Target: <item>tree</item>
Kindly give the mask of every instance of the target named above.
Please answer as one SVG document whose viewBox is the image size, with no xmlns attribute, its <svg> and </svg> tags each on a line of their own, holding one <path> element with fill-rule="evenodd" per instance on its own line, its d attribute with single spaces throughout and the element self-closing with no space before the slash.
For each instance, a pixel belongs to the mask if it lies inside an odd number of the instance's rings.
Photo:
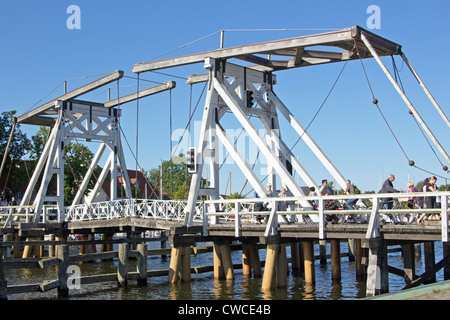
<svg viewBox="0 0 450 320">
<path fill-rule="evenodd" d="M 65 205 L 71 204 L 82 181 L 88 170 L 94 156 L 94 154 L 85 145 L 78 143 L 68 143 L 65 147 L 65 156 L 64 179 L 64 193 Z M 95 181 L 95 177 L 99 176 L 101 169 L 98 165 L 94 170 L 94 172 L 86 189 L 85 193 L 94 187 Z"/>
<path fill-rule="evenodd" d="M 161 181 L 161 166 L 162 168 L 162 180 L 163 190 L 170 199 L 183 199 L 185 198 L 184 194 L 188 194 L 185 191 L 190 182 L 191 178 L 191 174 L 187 172 L 187 166 L 185 161 L 175 161 L 165 160 L 157 168 L 151 169 L 149 173 L 147 173 L 149 179 L 153 185 L 159 189 Z M 180 154 L 178 158 L 184 159 L 184 155 Z"/>
<path fill-rule="evenodd" d="M 32 145 L 30 155 L 30 159 L 33 160 L 38 160 L 40 157 L 42 153 L 50 132 L 50 128 L 49 128 L 42 126 L 40 128 L 35 135 L 31 137 L 32 143 Z"/>
<path fill-rule="evenodd" d="M 16 124 L 16 126 L 11 141 L 4 168 L 0 179 L 5 183 L 4 190 L 1 190 L 0 193 L 5 191 L 5 196 L 10 197 L 14 191 L 26 182 L 28 178 L 26 170 L 23 170 L 21 160 L 30 150 L 32 145 L 30 140 L 27 138 L 26 134 L 21 132 L 20 124 Z M 2 161 L 4 156 L 13 124 L 13 118 L 17 111 L 13 110 L 11 111 L 6 111 L 1 113 L 0 118 L 0 161 Z"/>
<path fill-rule="evenodd" d="M 146 172 L 147 176 L 153 185 L 159 190 L 161 181 L 161 166 L 162 168 L 162 181 L 163 191 L 169 199 L 186 199 L 189 193 L 189 188 L 191 180 L 192 174 L 188 173 L 186 161 L 175 161 L 165 160 L 158 167 Z M 207 187 L 207 183 L 206 179 L 201 179 L 200 186 L 203 187 Z M 186 158 L 183 154 L 179 154 L 176 158 L 177 160 Z"/>
<path fill-rule="evenodd" d="M 75 195 L 78 190 L 81 183 L 88 170 L 94 156 L 91 150 L 86 146 L 80 143 L 69 142 L 64 148 L 64 199 L 65 205 L 70 205 L 74 199 Z M 41 126 L 35 135 L 31 137 L 32 142 L 30 158 L 34 163 L 35 166 L 42 154 L 50 132 L 49 128 Z M 94 170 L 90 181 L 86 189 L 85 194 L 91 189 L 93 188 L 96 180 L 100 174 L 101 169 L 98 165 Z M 54 175 L 48 186 L 49 190 L 53 189 L 56 180 Z M 39 188 L 39 184 L 37 184 L 35 188 Z"/>
</svg>

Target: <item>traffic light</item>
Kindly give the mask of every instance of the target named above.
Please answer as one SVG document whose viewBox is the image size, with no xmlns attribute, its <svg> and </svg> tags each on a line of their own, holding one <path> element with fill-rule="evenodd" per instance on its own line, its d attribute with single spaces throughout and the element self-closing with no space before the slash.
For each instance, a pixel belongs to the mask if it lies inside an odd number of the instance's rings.
<svg viewBox="0 0 450 320">
<path fill-rule="evenodd" d="M 192 147 L 187 150 L 187 168 L 189 173 L 194 173 L 197 171 L 196 158 L 196 148 L 194 147 Z"/>
<path fill-rule="evenodd" d="M 253 97 L 253 91 L 249 91 L 245 92 L 247 93 L 247 108 L 251 108 L 252 107 L 254 103 L 253 102 L 254 98 Z"/>
</svg>

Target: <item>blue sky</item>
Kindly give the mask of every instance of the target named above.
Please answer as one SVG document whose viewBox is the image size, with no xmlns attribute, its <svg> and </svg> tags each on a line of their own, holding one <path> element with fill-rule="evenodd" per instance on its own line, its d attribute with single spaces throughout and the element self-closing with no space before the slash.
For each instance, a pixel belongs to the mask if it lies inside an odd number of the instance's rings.
<svg viewBox="0 0 450 320">
<path fill-rule="evenodd" d="M 3 75 L 0 79 L 0 111 L 16 109 L 19 114 L 25 113 L 45 95 L 67 79 L 69 91 L 95 78 L 70 80 L 86 76 L 107 73 L 120 69 L 128 76 L 135 77 L 131 70 L 134 64 L 148 60 L 222 29 L 312 29 L 343 28 L 359 25 L 365 28 L 370 15 L 366 11 L 370 5 L 378 5 L 381 11 L 381 29 L 374 32 L 402 45 L 404 52 L 445 112 L 449 116 L 449 84 L 450 64 L 444 54 L 450 50 L 448 17 L 450 2 L 445 0 L 427 1 L 385 1 L 377 0 L 321 1 L 320 5 L 311 1 L 170 1 L 60 1 L 2 1 L 0 5 L 0 67 Z M 396 175 L 395 187 L 406 189 L 407 179 L 419 181 L 430 175 L 410 166 L 372 102 L 372 98 L 359 61 L 349 63 L 330 97 L 308 131 L 343 175 L 363 190 L 379 190 L 381 182 L 392 172 Z M 365 65 L 375 94 L 385 115 L 408 156 L 424 169 L 443 176 L 447 176 L 410 115 L 407 108 L 374 60 L 364 60 Z M 274 90 L 304 127 L 308 124 L 325 98 L 343 65 L 334 64 L 277 72 L 278 82 Z M 139 162 L 145 170 L 157 167 L 161 160 L 169 158 L 169 92 L 141 99 L 139 109 Z M 421 115 L 445 149 L 450 153 L 449 130 L 399 57 L 395 57 L 406 92 Z M 172 129 L 185 128 L 189 107 L 189 86 L 181 79 L 146 72 L 141 78 L 159 82 L 175 80 L 178 86 L 172 93 Z M 225 47 L 315 33 L 303 31 L 225 32 Z M 332 178 L 302 142 L 292 150 L 316 181 Z M 136 103 L 125 104 L 121 124 L 134 152 L 136 137 Z M 219 45 L 219 34 L 215 35 L 166 55 L 162 58 L 216 49 Z M 225 164 L 221 173 L 221 192 L 226 194 L 225 186 L 232 171 L 232 192 L 240 192 L 245 180 L 233 165 Z M 65 12 L 71 4 L 81 8 L 81 30 L 69 30 L 65 22 L 71 15 Z M 204 72 L 202 64 L 166 71 L 171 74 L 183 77 Z M 292 146 L 299 136 L 281 119 L 281 134 L 287 145 Z M 125 79 L 120 82 L 120 95 L 135 92 L 136 80 Z M 107 100 L 106 91 L 99 90 L 82 98 L 103 102 Z M 203 85 L 193 86 L 193 105 L 198 100 Z M 22 129 L 30 137 L 39 129 L 35 126 L 23 125 Z M 135 163 L 130 151 L 125 147 L 128 167 L 134 169 Z M 61 95 L 63 88 L 59 87 L 41 103 Z M 235 130 L 241 127 L 231 119 L 226 123 Z M 391 68 L 391 58 L 383 58 L 386 65 Z M 114 99 L 118 89 L 111 84 Z M 199 121 L 201 114 L 199 110 L 193 119 Z M 257 165 L 256 172 L 264 178 Z M 441 162 L 446 162 L 436 150 Z M 444 183 L 443 179 L 438 179 L 439 185 Z"/>
</svg>

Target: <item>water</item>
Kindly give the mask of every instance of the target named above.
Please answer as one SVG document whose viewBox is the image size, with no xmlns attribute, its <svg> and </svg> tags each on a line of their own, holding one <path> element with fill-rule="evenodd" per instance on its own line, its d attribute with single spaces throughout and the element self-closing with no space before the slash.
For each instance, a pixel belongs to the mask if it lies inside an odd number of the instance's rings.
<svg viewBox="0 0 450 320">
<path fill-rule="evenodd" d="M 356 280 L 355 262 L 349 262 L 347 257 L 341 257 L 341 281 L 332 281 L 330 260 L 326 265 L 321 265 L 319 259 L 315 261 L 316 282 L 315 286 L 305 285 L 303 276 L 294 277 L 290 272 L 288 279 L 288 286 L 284 289 L 275 289 L 268 293 L 261 293 L 262 278 L 247 278 L 242 275 L 242 269 L 235 270 L 235 281 L 215 280 L 212 272 L 197 274 L 192 274 L 192 281 L 173 285 L 168 284 L 167 276 L 148 278 L 148 287 L 138 287 L 135 281 L 131 280 L 126 288 L 118 288 L 116 282 L 106 282 L 81 286 L 80 290 L 74 289 L 70 290 L 68 299 L 73 300 L 261 300 L 265 299 L 288 300 L 352 300 L 365 297 L 365 281 Z M 56 266 L 45 269 L 8 269 L 4 271 L 9 285 L 20 284 L 40 283 L 44 280 L 57 279 Z M 79 264 L 80 269 L 83 276 L 117 272 L 117 260 Z M 45 293 L 33 293 L 9 295 L 8 300 L 58 299 L 56 289 Z M 149 270 L 169 269 L 170 256 L 166 258 L 158 257 L 148 257 L 148 266 Z M 191 255 L 191 266 L 213 265 L 212 253 Z M 404 279 L 389 273 L 389 286 L 390 292 L 401 290 L 404 286 Z M 401 252 L 391 252 L 388 256 L 389 265 L 402 269 L 403 263 Z M 424 259 L 423 254 L 416 261 L 416 275 L 424 273 Z M 436 263 L 442 259 L 442 242 L 435 242 Z M 233 263 L 241 263 L 242 256 L 241 251 L 232 251 L 232 257 Z M 348 252 L 348 246 L 346 242 L 341 242 L 341 253 Z M 149 242 L 149 249 L 161 247 L 158 242 Z M 135 260 L 130 260 L 129 271 L 135 271 Z M 443 270 L 437 273 L 437 281 L 443 281 Z M 261 260 L 265 260 L 265 250 L 259 250 Z M 198 246 L 213 245 L 210 243 L 197 243 Z M 290 256 L 290 247 L 286 246 L 288 257 Z M 316 255 L 318 255 L 318 245 L 315 245 Z M 327 254 L 331 251 L 327 243 Z"/>
</svg>

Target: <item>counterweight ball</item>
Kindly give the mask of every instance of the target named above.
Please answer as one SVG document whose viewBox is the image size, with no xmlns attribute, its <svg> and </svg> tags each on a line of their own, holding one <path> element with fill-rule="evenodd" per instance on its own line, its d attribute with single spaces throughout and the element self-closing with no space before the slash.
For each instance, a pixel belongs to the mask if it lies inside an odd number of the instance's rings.
<svg viewBox="0 0 450 320">
<path fill-rule="evenodd" d="M 373 100 L 373 104 L 378 104 L 378 101 L 375 97 Z"/>
<path fill-rule="evenodd" d="M 448 170 L 448 167 L 447 166 L 443 166 L 443 170 L 446 171 Z"/>
<path fill-rule="evenodd" d="M 410 166 L 414 166 L 415 164 L 416 163 L 412 160 L 410 160 L 409 163 Z"/>
</svg>

